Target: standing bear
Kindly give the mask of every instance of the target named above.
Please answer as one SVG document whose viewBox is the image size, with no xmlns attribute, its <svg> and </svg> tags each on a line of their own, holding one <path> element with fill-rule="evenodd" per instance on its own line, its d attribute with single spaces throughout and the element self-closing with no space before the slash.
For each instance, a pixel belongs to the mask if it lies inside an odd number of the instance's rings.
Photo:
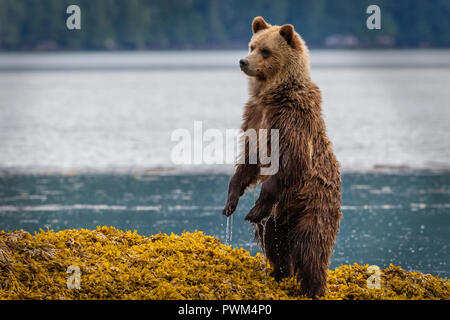
<svg viewBox="0 0 450 320">
<path fill-rule="evenodd" d="M 271 175 L 263 175 L 261 170 L 265 166 L 259 161 L 248 161 L 257 151 L 244 137 L 241 147 L 241 159 L 229 184 L 228 197 L 223 214 L 229 217 L 236 209 L 239 199 L 248 187 L 262 183 L 259 197 L 245 219 L 254 224 L 255 236 L 274 269 L 272 276 L 278 281 L 286 277 L 295 276 L 301 281 L 301 293 L 313 298 L 324 295 L 327 288 L 327 273 L 342 214 L 340 210 L 341 196 L 341 178 L 338 163 L 327 135 L 321 109 L 321 93 L 316 84 L 311 81 L 308 49 L 303 40 L 294 30 L 293 25 L 271 26 L 261 17 L 255 17 L 252 23 L 253 35 L 249 44 L 249 55 L 240 61 L 241 70 L 248 75 L 249 97 L 245 107 L 241 129 L 245 132 L 249 130 L 278 129 L 278 171 Z M 271 146 L 266 146 L 269 153 Z"/>
</svg>

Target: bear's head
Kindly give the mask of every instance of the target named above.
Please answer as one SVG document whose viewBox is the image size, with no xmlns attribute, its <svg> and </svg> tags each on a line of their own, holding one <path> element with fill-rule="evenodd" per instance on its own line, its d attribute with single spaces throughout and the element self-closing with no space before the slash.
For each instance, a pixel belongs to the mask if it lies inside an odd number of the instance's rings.
<svg viewBox="0 0 450 320">
<path fill-rule="evenodd" d="M 252 78 L 261 81 L 269 81 L 275 78 L 279 79 L 282 78 L 292 76 L 300 80 L 309 79 L 309 56 L 307 47 L 299 34 L 295 32 L 294 28 L 291 24 L 286 24 L 282 26 L 273 26 L 267 23 L 262 17 L 258 16 L 253 19 L 252 26 L 253 35 L 249 44 L 249 52 L 248 56 L 240 60 L 240 66 L 242 71 Z"/>
</svg>

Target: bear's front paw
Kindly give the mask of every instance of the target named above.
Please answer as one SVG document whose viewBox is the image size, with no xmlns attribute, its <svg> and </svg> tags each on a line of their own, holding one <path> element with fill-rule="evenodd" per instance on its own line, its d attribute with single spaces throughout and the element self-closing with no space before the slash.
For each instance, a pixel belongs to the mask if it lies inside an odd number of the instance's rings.
<svg viewBox="0 0 450 320">
<path fill-rule="evenodd" d="M 267 212 L 261 208 L 259 206 L 255 205 L 246 216 L 244 219 L 252 223 L 258 223 L 267 216 Z"/>
<path fill-rule="evenodd" d="M 228 199 L 224 209 L 223 208 L 222 214 L 228 217 L 229 216 L 233 214 L 237 207 L 238 202 L 239 198 L 235 196 L 232 196 L 228 198 Z"/>
</svg>

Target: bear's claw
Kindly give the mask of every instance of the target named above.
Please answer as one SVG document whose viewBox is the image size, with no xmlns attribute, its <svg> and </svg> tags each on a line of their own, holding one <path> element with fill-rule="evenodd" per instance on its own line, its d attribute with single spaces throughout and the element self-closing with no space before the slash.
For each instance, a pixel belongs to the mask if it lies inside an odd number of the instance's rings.
<svg viewBox="0 0 450 320">
<path fill-rule="evenodd" d="M 236 209 L 237 205 L 237 201 L 233 200 L 229 200 L 226 205 L 222 212 L 223 215 L 227 216 L 227 217 L 232 215 Z"/>
</svg>

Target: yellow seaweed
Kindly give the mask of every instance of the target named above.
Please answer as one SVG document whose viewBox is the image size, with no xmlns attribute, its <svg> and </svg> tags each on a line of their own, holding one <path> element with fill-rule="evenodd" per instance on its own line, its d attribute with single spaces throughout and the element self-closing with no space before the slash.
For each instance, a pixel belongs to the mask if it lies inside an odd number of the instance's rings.
<svg viewBox="0 0 450 320">
<path fill-rule="evenodd" d="M 41 230 L 33 235 L 25 231 L 0 232 L 0 299 L 278 299 L 306 299 L 298 295 L 300 285 L 293 277 L 278 284 L 269 274 L 271 268 L 262 255 L 251 256 L 247 250 L 223 245 L 218 239 L 198 232 L 175 235 L 158 234 L 148 237 L 129 231 L 121 231 L 112 227 L 97 227 L 96 230 L 79 229 L 65 230 L 57 232 Z M 367 280 L 370 276 L 367 265 L 355 265 L 343 265 L 329 272 L 328 291 L 323 299 L 450 299 L 450 280 L 415 272 L 408 272 L 399 267 L 392 265 L 381 271 L 380 289 L 368 289 Z M 70 265 L 80 268 L 80 288 L 68 288 L 68 278 L 72 275 L 66 271 Z"/>
</svg>

